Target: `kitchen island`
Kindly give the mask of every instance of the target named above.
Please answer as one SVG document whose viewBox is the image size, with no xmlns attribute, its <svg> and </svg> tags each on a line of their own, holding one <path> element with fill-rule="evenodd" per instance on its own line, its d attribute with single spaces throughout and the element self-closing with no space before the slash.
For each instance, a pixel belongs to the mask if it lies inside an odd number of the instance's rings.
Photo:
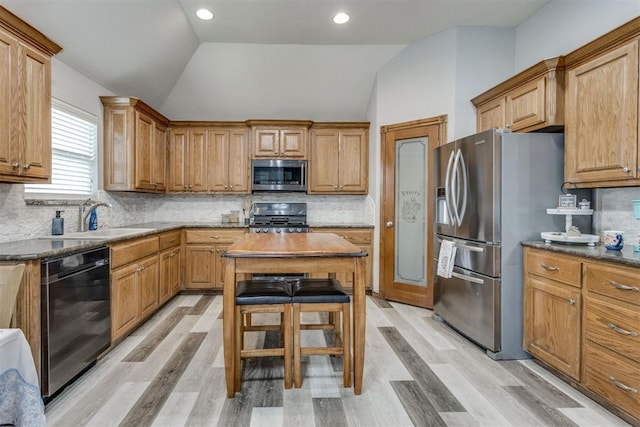
<svg viewBox="0 0 640 427">
<path fill-rule="evenodd" d="M 357 396 L 362 390 L 365 338 L 366 307 L 365 302 L 365 258 L 368 254 L 344 239 L 332 233 L 279 234 L 247 234 L 228 248 L 224 255 L 225 261 L 225 270 L 223 294 L 223 327 L 225 371 L 228 397 L 235 397 L 235 383 L 235 337 L 234 333 L 235 291 L 238 275 L 246 275 L 254 273 L 327 273 L 331 274 L 342 273 L 353 275 L 353 314 L 354 392 Z"/>
</svg>

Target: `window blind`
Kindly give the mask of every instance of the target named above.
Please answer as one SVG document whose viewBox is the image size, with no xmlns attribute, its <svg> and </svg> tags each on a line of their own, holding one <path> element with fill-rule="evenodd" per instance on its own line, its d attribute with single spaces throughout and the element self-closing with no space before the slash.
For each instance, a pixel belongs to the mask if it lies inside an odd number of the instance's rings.
<svg viewBox="0 0 640 427">
<path fill-rule="evenodd" d="M 96 117 L 75 107 L 56 99 L 52 99 L 52 184 L 25 184 L 25 193 L 35 194 L 66 196 L 83 196 L 91 197 L 95 192 L 96 171 L 97 121 Z"/>
</svg>

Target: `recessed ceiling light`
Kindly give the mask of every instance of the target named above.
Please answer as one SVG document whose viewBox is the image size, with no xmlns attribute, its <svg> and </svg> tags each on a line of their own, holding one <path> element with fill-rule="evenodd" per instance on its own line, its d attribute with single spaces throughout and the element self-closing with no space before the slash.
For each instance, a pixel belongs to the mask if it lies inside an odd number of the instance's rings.
<svg viewBox="0 0 640 427">
<path fill-rule="evenodd" d="M 338 24 L 342 24 L 346 23 L 350 20 L 350 16 L 347 14 L 343 12 L 340 12 L 336 14 L 333 19 L 334 23 Z"/>
<path fill-rule="evenodd" d="M 201 19 L 202 20 L 209 20 L 213 19 L 214 15 L 210 10 L 203 8 L 202 9 L 198 9 L 196 12 L 197 17 Z"/>
</svg>

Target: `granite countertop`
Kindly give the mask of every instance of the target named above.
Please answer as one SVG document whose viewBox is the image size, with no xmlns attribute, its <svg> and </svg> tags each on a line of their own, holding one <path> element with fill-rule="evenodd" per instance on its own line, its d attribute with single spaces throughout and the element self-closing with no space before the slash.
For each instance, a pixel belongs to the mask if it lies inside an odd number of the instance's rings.
<svg viewBox="0 0 640 427">
<path fill-rule="evenodd" d="M 129 234 L 125 236 L 109 237 L 84 240 L 75 238 L 71 239 L 64 236 L 52 236 L 0 243 L 0 261 L 21 261 L 39 259 L 62 255 L 103 246 L 117 242 L 181 228 L 244 228 L 248 226 L 242 223 L 202 222 L 190 222 L 186 223 L 172 222 L 150 222 L 112 228 L 116 229 L 123 228 L 132 229 L 137 228 L 141 229 L 139 233 Z M 311 227 L 343 228 L 362 228 L 373 227 L 372 225 L 358 224 L 312 224 Z"/>
<path fill-rule="evenodd" d="M 584 257 L 602 261 L 612 262 L 626 265 L 634 267 L 640 267 L 640 252 L 634 252 L 632 245 L 625 245 L 621 251 L 608 250 L 601 244 L 591 247 L 584 245 L 557 243 L 550 243 L 548 244 L 543 241 L 524 241 L 520 243 L 524 246 Z"/>
</svg>

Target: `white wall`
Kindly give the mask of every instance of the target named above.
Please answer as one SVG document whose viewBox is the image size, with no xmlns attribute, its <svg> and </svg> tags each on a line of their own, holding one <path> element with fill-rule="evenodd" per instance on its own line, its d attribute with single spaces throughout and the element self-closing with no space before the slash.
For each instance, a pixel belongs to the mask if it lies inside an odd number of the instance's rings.
<svg viewBox="0 0 640 427">
<path fill-rule="evenodd" d="M 640 14 L 640 0 L 552 0 L 516 28 L 515 38 L 515 72 L 521 71 L 545 58 L 564 55 L 634 18 Z"/>
</svg>

